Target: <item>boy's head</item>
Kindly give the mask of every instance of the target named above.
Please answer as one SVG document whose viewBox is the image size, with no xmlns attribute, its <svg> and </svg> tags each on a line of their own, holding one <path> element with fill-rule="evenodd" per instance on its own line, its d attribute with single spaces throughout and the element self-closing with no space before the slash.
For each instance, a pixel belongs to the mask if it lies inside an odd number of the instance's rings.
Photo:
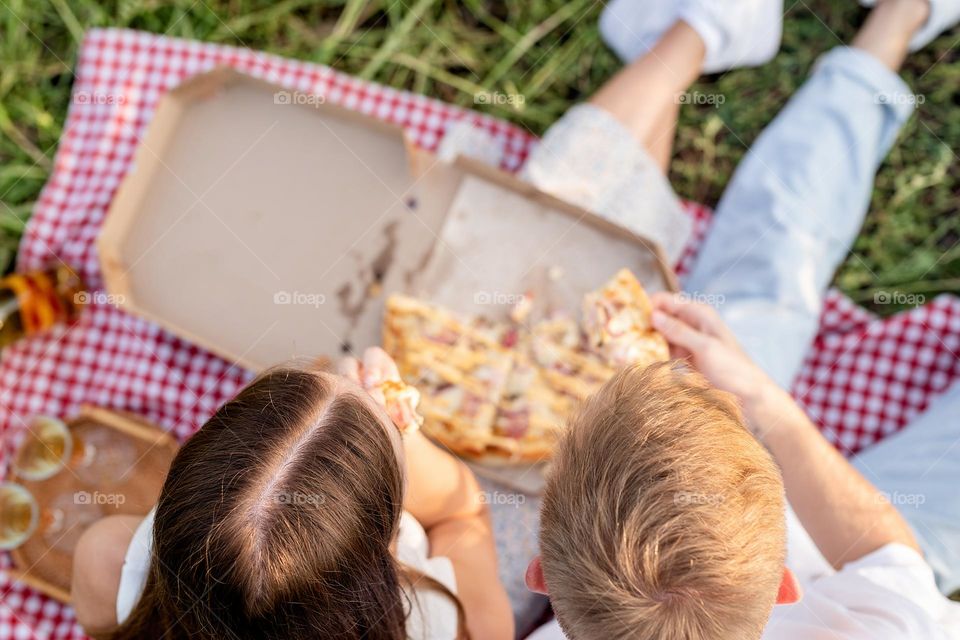
<svg viewBox="0 0 960 640">
<path fill-rule="evenodd" d="M 769 453 L 749 434 L 733 397 L 710 387 L 703 378 L 678 363 L 622 371 L 586 402 L 558 448 L 544 494 L 540 540 L 542 558 L 534 560 L 528 570 L 528 585 L 537 590 L 548 591 L 558 620 L 570 640 L 630 638 L 672 640 L 759 638 L 774 604 L 793 584 L 785 573 L 785 501 L 781 476 Z"/>
</svg>

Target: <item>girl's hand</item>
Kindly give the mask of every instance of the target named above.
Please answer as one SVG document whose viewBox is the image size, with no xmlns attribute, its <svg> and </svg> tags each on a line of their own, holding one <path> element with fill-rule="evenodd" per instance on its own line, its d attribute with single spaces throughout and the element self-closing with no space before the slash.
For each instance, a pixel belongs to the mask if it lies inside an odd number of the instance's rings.
<svg viewBox="0 0 960 640">
<path fill-rule="evenodd" d="M 417 391 L 403 383 L 396 365 L 392 358 L 380 347 L 371 347 L 365 351 L 362 363 L 355 358 L 344 358 L 338 367 L 340 374 L 355 382 L 380 404 L 385 407 L 391 419 L 404 434 L 416 431 L 422 420 L 415 411 L 420 397 Z M 388 399 L 386 395 L 388 391 L 392 396 Z"/>
<path fill-rule="evenodd" d="M 361 365 L 359 360 L 354 357 L 347 357 L 340 360 L 337 366 L 337 373 L 362 387 L 361 374 Z"/>
<path fill-rule="evenodd" d="M 374 396 L 378 401 L 383 402 L 383 395 L 379 388 L 386 380 L 401 381 L 400 374 L 394 361 L 384 350 L 378 347 L 372 347 L 365 350 L 362 363 L 354 357 L 343 358 L 338 367 L 338 372 L 345 377 L 352 380 Z"/>
</svg>

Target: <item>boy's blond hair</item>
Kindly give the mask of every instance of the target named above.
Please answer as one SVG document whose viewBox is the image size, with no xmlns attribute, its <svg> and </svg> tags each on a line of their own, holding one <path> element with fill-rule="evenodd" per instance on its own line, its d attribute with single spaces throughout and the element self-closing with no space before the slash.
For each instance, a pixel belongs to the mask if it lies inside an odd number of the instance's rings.
<svg viewBox="0 0 960 640">
<path fill-rule="evenodd" d="M 776 597 L 785 561 L 785 501 L 781 476 L 769 454 L 746 429 L 740 411 L 731 395 L 712 389 L 702 377 L 676 362 L 622 371 L 584 405 L 558 448 L 544 494 L 540 540 L 544 575 L 557 618 L 569 639 L 743 640 L 760 638 Z"/>
</svg>

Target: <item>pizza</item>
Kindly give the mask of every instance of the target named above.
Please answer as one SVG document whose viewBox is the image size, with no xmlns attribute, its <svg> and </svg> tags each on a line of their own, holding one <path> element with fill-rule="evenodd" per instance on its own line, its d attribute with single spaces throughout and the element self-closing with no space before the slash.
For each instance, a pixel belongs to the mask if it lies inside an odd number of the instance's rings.
<svg viewBox="0 0 960 640">
<path fill-rule="evenodd" d="M 405 434 L 413 432 L 420 428 L 423 423 L 423 417 L 416 411 L 420 401 L 421 395 L 417 388 L 407 384 L 401 380 L 389 379 L 380 383 L 376 388 L 376 392 L 382 395 L 384 405 L 388 414 L 401 433 Z"/>
<path fill-rule="evenodd" d="M 538 322 L 531 328 L 530 351 L 534 360 L 541 368 L 545 378 L 557 392 L 566 394 L 582 401 L 601 387 L 616 372 L 600 356 L 589 350 L 588 345 L 578 325 L 570 319 L 562 318 Z"/>
<path fill-rule="evenodd" d="M 396 362 L 402 378 L 421 392 L 420 413 L 424 416 L 424 432 L 456 452 L 466 455 L 483 455 L 496 418 L 498 405 L 513 364 L 513 353 L 496 341 L 493 330 L 482 330 L 446 310 L 406 296 L 393 296 L 388 299 L 383 336 L 384 348 Z"/>
<path fill-rule="evenodd" d="M 600 355 L 612 366 L 618 368 L 631 365 L 648 365 L 654 362 L 670 359 L 667 341 L 650 325 L 652 309 L 648 296 L 634 275 L 628 269 L 621 269 L 608 283 L 598 290 L 585 295 L 583 305 L 584 329 L 591 348 Z"/>
<path fill-rule="evenodd" d="M 542 370 L 526 357 L 520 356 L 515 361 L 499 404 L 493 432 L 495 439 L 483 458 L 488 462 L 508 462 L 512 460 L 537 461 L 549 458 L 566 420 L 575 408 L 576 402 L 573 397 L 559 393 L 547 382 Z"/>
<path fill-rule="evenodd" d="M 580 402 L 595 392 L 623 366 L 669 359 L 665 340 L 649 326 L 650 303 L 642 287 L 628 270 L 622 270 L 604 287 L 585 296 L 583 328 L 572 318 L 558 314 L 529 324 L 530 293 L 525 295 L 523 313 L 512 313 L 512 322 L 461 316 L 439 306 L 397 294 L 388 298 L 383 328 L 384 349 L 395 359 L 403 381 L 419 391 L 423 433 L 463 457 L 501 464 L 547 461 L 566 423 Z"/>
</svg>

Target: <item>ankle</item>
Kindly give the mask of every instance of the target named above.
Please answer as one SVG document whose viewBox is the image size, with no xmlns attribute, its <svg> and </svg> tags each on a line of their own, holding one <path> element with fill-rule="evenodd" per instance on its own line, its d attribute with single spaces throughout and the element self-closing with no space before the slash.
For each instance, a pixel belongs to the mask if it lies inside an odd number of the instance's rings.
<svg viewBox="0 0 960 640">
<path fill-rule="evenodd" d="M 931 10 L 930 0 L 880 0 L 872 12 L 878 16 L 886 16 L 907 31 L 911 36 L 923 26 L 929 18 Z"/>
<path fill-rule="evenodd" d="M 891 70 L 898 71 L 905 59 L 911 42 L 918 30 L 922 28 L 928 19 L 931 11 L 929 0 L 880 0 L 852 42 L 852 46 L 866 51 L 875 57 Z"/>
</svg>

